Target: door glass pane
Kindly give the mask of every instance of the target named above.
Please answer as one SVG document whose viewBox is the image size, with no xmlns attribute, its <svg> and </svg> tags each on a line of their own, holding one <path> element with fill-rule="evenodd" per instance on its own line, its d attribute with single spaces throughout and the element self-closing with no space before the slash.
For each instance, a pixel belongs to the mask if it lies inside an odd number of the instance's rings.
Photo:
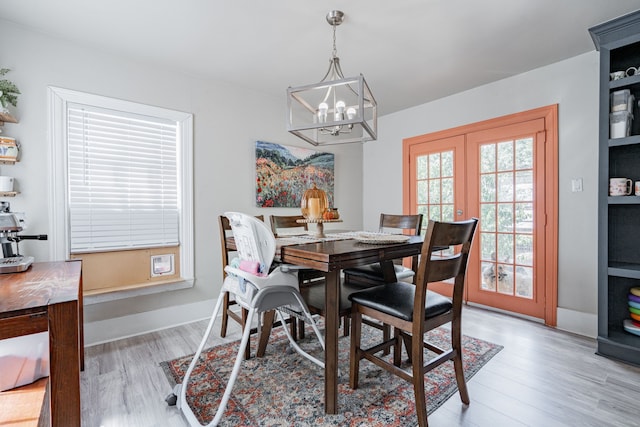
<svg viewBox="0 0 640 427">
<path fill-rule="evenodd" d="M 498 263 L 497 268 L 498 273 L 497 282 L 497 288 L 498 292 L 503 294 L 514 295 L 513 265 L 508 264 Z"/>
<path fill-rule="evenodd" d="M 453 177 L 454 166 L 453 159 L 453 152 L 451 151 L 441 153 L 442 165 L 442 177 Z"/>
<path fill-rule="evenodd" d="M 515 287 L 516 295 L 521 297 L 532 298 L 533 296 L 533 269 L 528 267 L 522 267 L 518 266 L 515 271 L 517 271 L 515 275 L 516 281 Z"/>
<path fill-rule="evenodd" d="M 495 233 L 480 233 L 481 245 L 481 259 L 491 262 L 491 261 L 495 261 L 496 246 L 495 245 Z"/>
<path fill-rule="evenodd" d="M 533 169 L 533 138 L 525 138 L 527 139 L 516 140 L 516 147 L 515 158 L 516 164 L 515 169 L 519 170 L 524 169 Z"/>
<path fill-rule="evenodd" d="M 453 182 L 453 178 L 443 178 L 442 180 L 441 199 L 443 203 L 453 204 L 454 200 L 453 196 L 454 194 Z"/>
<path fill-rule="evenodd" d="M 416 176 L 417 179 L 422 180 L 427 178 L 427 157 L 425 156 L 419 156 L 421 157 L 417 157 Z"/>
<path fill-rule="evenodd" d="M 431 205 L 429 208 L 429 214 L 428 218 L 435 221 L 442 221 L 441 216 L 441 206 L 439 205 Z"/>
<path fill-rule="evenodd" d="M 442 205 L 441 207 L 442 221 L 450 222 L 454 221 L 454 211 L 452 203 L 451 205 Z"/>
<path fill-rule="evenodd" d="M 487 144 L 481 146 L 480 151 L 480 169 L 481 173 L 495 172 L 496 168 L 496 163 L 495 144 Z"/>
<path fill-rule="evenodd" d="M 513 218 L 513 204 L 509 203 L 501 203 L 497 205 L 498 211 L 497 215 L 498 223 L 498 231 L 503 232 L 512 232 L 514 223 Z"/>
<path fill-rule="evenodd" d="M 429 203 L 433 205 L 434 204 L 440 204 L 441 200 L 440 193 L 440 180 L 438 179 L 431 179 L 433 180 L 429 180 Z"/>
<path fill-rule="evenodd" d="M 530 169 L 525 171 L 517 171 L 515 174 L 515 201 L 533 201 L 533 173 Z"/>
<path fill-rule="evenodd" d="M 479 167 L 480 203 L 480 232 L 481 290 L 524 298 L 533 298 L 533 285 L 534 267 L 533 252 L 534 242 L 533 238 L 534 210 L 533 198 L 535 193 L 533 167 L 533 138 L 526 138 L 515 141 L 504 141 L 480 145 Z"/>
<path fill-rule="evenodd" d="M 498 185 L 497 190 L 498 197 L 498 201 L 504 202 L 508 202 L 513 201 L 513 184 L 514 174 L 511 172 L 505 172 L 497 174 Z"/>
<path fill-rule="evenodd" d="M 513 165 L 514 145 L 513 141 L 505 141 L 497 144 L 497 160 L 498 170 L 501 171 L 513 170 Z"/>
<path fill-rule="evenodd" d="M 429 177 L 432 178 L 437 178 L 441 176 L 440 159 L 440 153 L 437 153 L 429 155 Z"/>
<path fill-rule="evenodd" d="M 454 187 L 455 183 L 454 170 L 454 151 L 450 150 L 437 153 L 431 153 L 416 157 L 417 166 L 416 171 L 416 188 L 418 193 L 416 199 L 418 203 L 417 210 L 418 213 L 423 213 L 426 223 L 428 219 L 440 221 L 455 221 L 454 205 L 455 195 Z M 423 234 L 427 227 L 423 226 Z"/>
<path fill-rule="evenodd" d="M 491 291 L 495 291 L 497 283 L 497 277 L 495 273 L 495 267 L 496 269 L 495 263 L 489 262 L 482 262 L 482 272 L 481 289 Z"/>
<path fill-rule="evenodd" d="M 426 204 L 428 200 L 428 181 L 423 180 L 417 182 L 417 195 L 416 199 L 417 199 L 419 205 Z"/>
<path fill-rule="evenodd" d="M 481 194 L 481 202 L 492 202 L 496 201 L 496 174 L 486 174 L 481 176 L 480 180 L 481 186 L 480 192 Z"/>
<path fill-rule="evenodd" d="M 480 230 L 484 231 L 496 231 L 496 206 L 493 204 L 483 204 L 481 207 Z"/>
</svg>

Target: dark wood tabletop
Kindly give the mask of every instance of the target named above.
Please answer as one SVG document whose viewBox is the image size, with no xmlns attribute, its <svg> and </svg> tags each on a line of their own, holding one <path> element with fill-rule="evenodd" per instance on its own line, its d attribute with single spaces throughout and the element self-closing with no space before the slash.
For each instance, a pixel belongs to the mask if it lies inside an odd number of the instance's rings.
<svg viewBox="0 0 640 427">
<path fill-rule="evenodd" d="M 49 331 L 49 362 L 50 370 L 48 391 L 49 401 L 49 420 L 51 426 L 70 427 L 81 425 L 80 391 L 80 371 L 83 365 L 82 290 L 81 261 L 33 263 L 25 272 L 0 274 L 0 339 L 10 338 L 35 333 Z"/>
</svg>

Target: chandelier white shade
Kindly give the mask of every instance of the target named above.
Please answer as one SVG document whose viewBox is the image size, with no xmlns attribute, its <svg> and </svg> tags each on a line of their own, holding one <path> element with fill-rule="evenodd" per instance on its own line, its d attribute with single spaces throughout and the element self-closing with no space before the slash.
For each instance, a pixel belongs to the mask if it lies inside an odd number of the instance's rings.
<svg viewBox="0 0 640 427">
<path fill-rule="evenodd" d="M 333 53 L 326 76 L 318 83 L 287 88 L 288 113 L 287 130 L 315 146 L 371 141 L 377 139 L 377 104 L 362 74 L 356 77 L 345 78 L 341 69 L 335 42 L 335 28 L 342 23 L 344 15 L 341 11 L 332 11 L 327 16 L 327 20 L 333 28 Z"/>
</svg>

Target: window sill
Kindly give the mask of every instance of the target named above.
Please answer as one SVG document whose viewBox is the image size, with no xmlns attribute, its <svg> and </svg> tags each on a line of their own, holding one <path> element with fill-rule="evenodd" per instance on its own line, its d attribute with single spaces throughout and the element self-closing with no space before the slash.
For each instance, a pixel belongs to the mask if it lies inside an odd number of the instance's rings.
<svg viewBox="0 0 640 427">
<path fill-rule="evenodd" d="M 150 284 L 136 285 L 126 288 L 109 288 L 84 292 L 83 299 L 83 303 L 85 306 L 135 297 L 144 295 L 148 295 L 177 290 L 185 289 L 193 287 L 194 283 L 194 279 L 184 279 L 165 283 L 156 283 Z"/>
</svg>

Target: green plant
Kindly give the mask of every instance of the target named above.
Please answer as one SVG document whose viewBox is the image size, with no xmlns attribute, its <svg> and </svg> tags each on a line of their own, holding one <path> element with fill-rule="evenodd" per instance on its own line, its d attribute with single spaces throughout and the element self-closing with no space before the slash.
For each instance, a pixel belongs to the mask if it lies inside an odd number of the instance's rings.
<svg viewBox="0 0 640 427">
<path fill-rule="evenodd" d="M 4 109 L 9 104 L 17 107 L 17 95 L 21 93 L 14 83 L 10 81 L 5 79 L 0 79 L 0 103 Z M 3 67 L 0 71 L 0 76 L 4 76 L 4 75 L 11 70 Z"/>
</svg>

